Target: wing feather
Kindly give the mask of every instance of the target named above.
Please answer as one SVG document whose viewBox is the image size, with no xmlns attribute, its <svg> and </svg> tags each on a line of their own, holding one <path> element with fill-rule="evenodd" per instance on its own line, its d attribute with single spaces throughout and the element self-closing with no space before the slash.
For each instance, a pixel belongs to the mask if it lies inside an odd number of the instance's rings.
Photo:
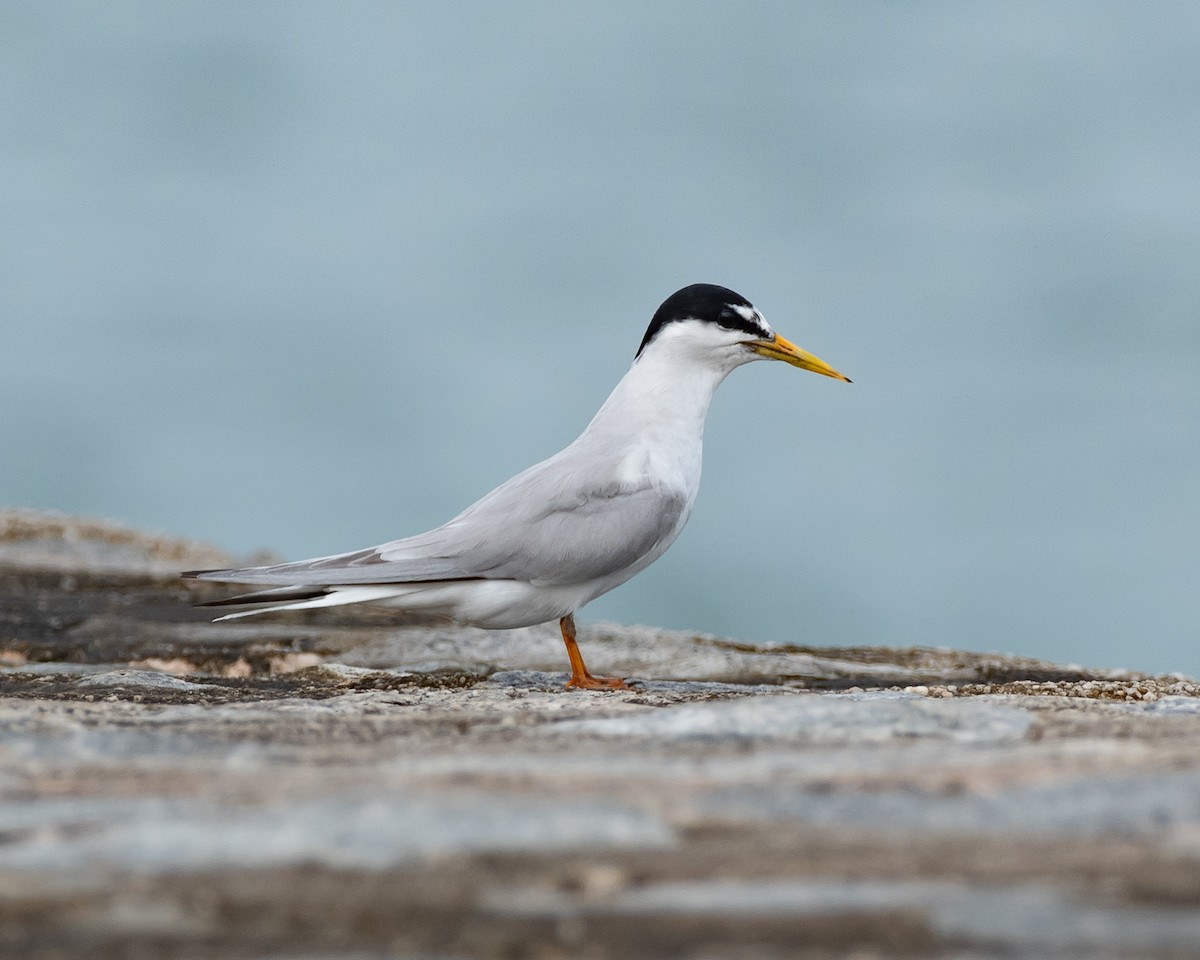
<svg viewBox="0 0 1200 960">
<path fill-rule="evenodd" d="M 363 550 L 290 563 L 250 568 L 191 572 L 187 575 L 215 581 L 273 584 L 337 585 L 394 583 L 462 579 L 510 579 L 546 584 L 580 583 L 621 570 L 672 540 L 686 519 L 688 500 L 684 493 L 644 481 L 630 485 L 617 481 L 615 464 L 597 472 L 595 462 L 580 462 L 568 449 L 506 482 L 444 525 L 427 532 Z"/>
</svg>

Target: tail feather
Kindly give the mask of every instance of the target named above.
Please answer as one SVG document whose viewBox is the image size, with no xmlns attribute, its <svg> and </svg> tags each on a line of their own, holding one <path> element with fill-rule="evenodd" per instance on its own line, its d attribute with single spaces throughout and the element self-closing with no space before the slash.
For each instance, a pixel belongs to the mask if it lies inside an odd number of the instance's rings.
<svg viewBox="0 0 1200 960">
<path fill-rule="evenodd" d="M 403 595 L 411 591 L 405 584 L 386 585 L 359 585 L 344 587 L 323 587 L 300 585 L 271 589 L 198 604 L 200 606 L 249 605 L 253 608 L 232 613 L 216 618 L 215 622 L 286 610 L 295 610 L 344 605 L 382 600 Z"/>
</svg>

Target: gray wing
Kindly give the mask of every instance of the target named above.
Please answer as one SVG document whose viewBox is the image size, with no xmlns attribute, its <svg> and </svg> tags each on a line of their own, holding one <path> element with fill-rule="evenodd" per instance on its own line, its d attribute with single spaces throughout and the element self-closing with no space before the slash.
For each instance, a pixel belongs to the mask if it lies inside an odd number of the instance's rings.
<svg viewBox="0 0 1200 960">
<path fill-rule="evenodd" d="M 569 449 L 506 482 L 443 526 L 415 536 L 350 553 L 272 566 L 199 572 L 192 575 L 205 579 L 248 583 L 330 585 L 389 583 L 458 579 L 512 579 L 545 584 L 581 583 L 622 569 L 674 538 L 686 518 L 687 498 L 682 492 L 667 490 L 648 482 L 630 487 L 615 481 L 616 469 L 596 470 L 597 463 L 580 462 Z"/>
</svg>

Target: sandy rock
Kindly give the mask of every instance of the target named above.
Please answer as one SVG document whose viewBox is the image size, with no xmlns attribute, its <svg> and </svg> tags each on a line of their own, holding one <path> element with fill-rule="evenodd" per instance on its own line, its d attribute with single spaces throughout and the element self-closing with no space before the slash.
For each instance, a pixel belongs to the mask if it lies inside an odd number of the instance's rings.
<svg viewBox="0 0 1200 960">
<path fill-rule="evenodd" d="M 1084 670 L 1023 658 L 943 650 L 749 645 L 711 636 L 602 624 L 580 635 L 592 665 L 632 677 L 629 690 L 607 693 L 565 691 L 561 643 L 550 627 L 503 633 L 324 616 L 216 625 L 191 604 L 213 588 L 173 579 L 174 546 L 82 526 L 90 548 L 56 554 L 10 518 L 0 569 L 0 956 L 141 958 L 586 957 L 891 957 L 1189 957 L 1200 952 L 1200 690 L 1191 679 Z"/>
</svg>

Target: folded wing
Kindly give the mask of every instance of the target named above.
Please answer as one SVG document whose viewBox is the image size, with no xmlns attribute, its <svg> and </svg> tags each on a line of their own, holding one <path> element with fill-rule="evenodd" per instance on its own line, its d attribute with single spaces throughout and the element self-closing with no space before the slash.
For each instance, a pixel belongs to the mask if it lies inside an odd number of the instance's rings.
<svg viewBox="0 0 1200 960">
<path fill-rule="evenodd" d="M 270 566 L 192 572 L 184 575 L 222 582 L 320 586 L 380 584 L 463 579 L 510 579 L 550 585 L 585 582 L 626 568 L 676 535 L 687 507 L 685 495 L 648 483 L 628 487 L 616 481 L 596 481 L 595 471 L 577 470 L 560 455 L 528 470 L 502 485 L 443 526 L 419 535 L 344 554 Z"/>
</svg>

